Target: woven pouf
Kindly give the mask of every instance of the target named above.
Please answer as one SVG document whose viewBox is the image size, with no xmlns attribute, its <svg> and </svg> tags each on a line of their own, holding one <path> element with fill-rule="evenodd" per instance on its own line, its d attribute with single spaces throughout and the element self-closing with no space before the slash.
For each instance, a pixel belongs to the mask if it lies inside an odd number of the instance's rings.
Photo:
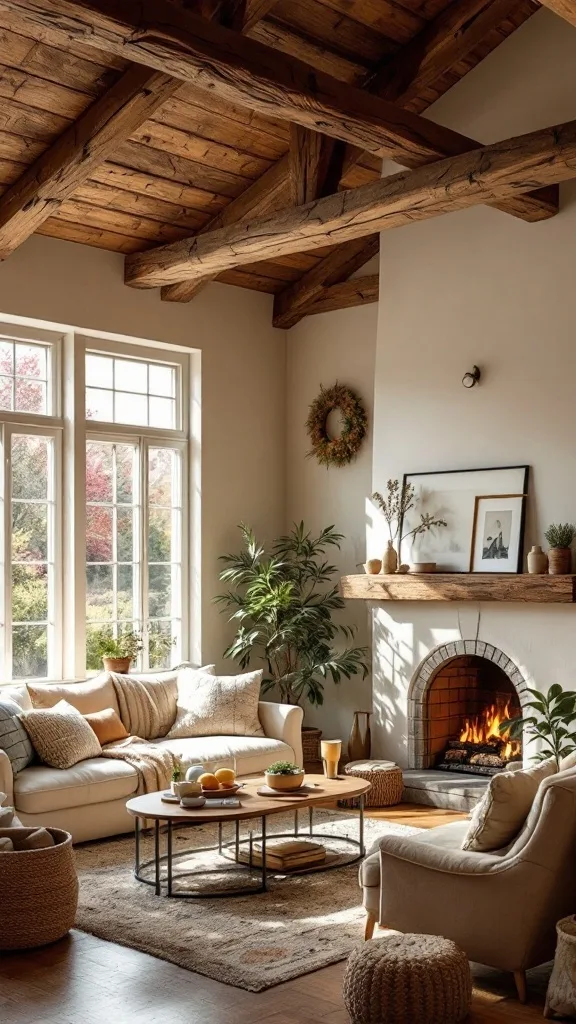
<svg viewBox="0 0 576 1024">
<path fill-rule="evenodd" d="M 394 762 L 383 760 L 371 760 L 354 761 L 347 764 L 344 769 L 345 774 L 363 779 L 370 782 L 372 786 L 371 790 L 366 794 L 365 807 L 380 807 L 389 806 L 399 803 L 402 799 L 404 785 L 402 771 Z"/>
<path fill-rule="evenodd" d="M 454 1024 L 463 1020 L 469 1012 L 472 986 L 469 964 L 466 956 L 453 942 L 437 936 L 414 934 L 393 934 L 381 939 L 368 941 L 351 954 L 345 971 L 343 987 L 344 1002 L 353 1024 Z"/>
<path fill-rule="evenodd" d="M 0 950 L 13 950 L 37 947 L 54 942 L 63 937 L 74 924 L 78 898 L 78 881 L 75 866 L 71 834 L 58 829 L 49 828 L 56 845 L 43 849 L 0 852 Z"/>
</svg>

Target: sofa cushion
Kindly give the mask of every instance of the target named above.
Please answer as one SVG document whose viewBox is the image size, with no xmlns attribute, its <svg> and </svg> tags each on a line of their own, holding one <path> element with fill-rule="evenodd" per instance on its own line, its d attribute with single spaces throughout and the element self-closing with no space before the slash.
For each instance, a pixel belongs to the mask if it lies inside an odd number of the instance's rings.
<svg viewBox="0 0 576 1024">
<path fill-rule="evenodd" d="M 5 697 L 0 691 L 0 750 L 4 751 L 10 760 L 14 774 L 20 771 L 32 762 L 34 755 L 33 746 L 21 722 L 19 717 L 23 709 L 14 701 Z"/>
<path fill-rule="evenodd" d="M 80 712 L 64 700 L 51 709 L 35 709 L 22 713 L 21 719 L 26 730 L 41 761 L 50 766 L 64 770 L 83 760 L 99 756 L 101 752 L 101 745 L 95 733 Z"/>
<path fill-rule="evenodd" d="M 500 772 L 492 777 L 485 795 L 472 812 L 468 830 L 463 840 L 461 849 L 479 852 L 487 852 L 496 851 L 509 845 L 519 833 L 529 813 L 541 782 L 557 772 L 557 764 L 554 757 L 541 762 L 530 768 L 511 772 Z"/>
<path fill-rule="evenodd" d="M 103 711 L 90 714 L 84 716 L 86 720 L 96 735 L 101 745 L 116 742 L 127 738 L 129 734 L 125 728 L 118 714 L 113 709 L 109 708 Z"/>
<path fill-rule="evenodd" d="M 182 669 L 178 676 L 178 707 L 175 721 L 168 735 L 169 739 L 225 735 L 232 736 L 263 736 L 264 732 L 258 716 L 258 707 L 263 671 L 251 672 L 228 676 L 209 674 L 200 670 Z"/>
<path fill-rule="evenodd" d="M 75 683 L 44 684 L 28 683 L 27 688 L 34 708 L 45 709 L 52 708 L 63 699 L 74 707 L 84 716 L 110 708 L 120 713 L 112 679 L 110 674 L 104 673 L 95 678 Z"/>
<path fill-rule="evenodd" d="M 69 808 L 101 803 L 129 797 L 137 792 L 138 784 L 137 771 L 124 761 L 100 758 L 93 758 L 81 762 L 66 770 L 57 769 L 46 766 L 32 766 L 19 773 L 14 782 L 14 800 L 17 811 L 26 814 L 39 814 Z"/>
<path fill-rule="evenodd" d="M 10 686 L 0 685 L 0 699 L 6 698 L 13 701 L 23 710 L 29 710 L 33 707 L 26 685 L 18 686 Z"/>
<path fill-rule="evenodd" d="M 292 748 L 278 740 L 265 737 L 211 736 L 207 737 L 176 739 L 165 738 L 154 742 L 182 760 L 182 766 L 186 768 L 193 764 L 209 764 L 212 768 L 223 767 L 233 767 L 236 760 L 236 771 L 240 775 L 261 773 L 276 760 L 293 760 L 294 754 Z"/>
</svg>

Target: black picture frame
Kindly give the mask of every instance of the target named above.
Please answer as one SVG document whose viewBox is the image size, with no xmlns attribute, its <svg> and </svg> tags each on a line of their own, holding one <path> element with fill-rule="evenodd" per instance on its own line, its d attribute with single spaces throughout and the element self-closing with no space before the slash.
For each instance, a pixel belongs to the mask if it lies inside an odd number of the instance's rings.
<svg viewBox="0 0 576 1024">
<path fill-rule="evenodd" d="M 455 469 L 433 470 L 404 473 L 402 480 L 403 490 L 408 482 L 413 482 L 414 478 L 422 477 L 449 476 L 459 474 L 483 474 L 516 471 L 522 471 L 522 479 L 521 492 L 523 499 L 522 503 L 517 567 L 514 573 L 507 573 L 511 575 L 521 573 L 523 568 L 525 536 L 526 510 L 530 476 L 530 466 L 522 463 L 517 465 L 478 467 L 466 469 Z M 404 516 L 400 522 L 399 541 L 400 557 L 402 547 L 401 540 L 404 528 Z M 454 574 L 470 573 L 470 568 L 458 570 L 439 570 Z M 482 496 L 482 486 L 479 486 L 477 494 L 471 492 L 473 500 L 477 497 Z M 489 493 L 499 494 L 497 486 L 491 487 Z M 505 487 L 503 493 L 509 493 L 511 488 Z M 470 539 L 470 545 L 473 540 L 473 533 L 471 528 Z"/>
</svg>

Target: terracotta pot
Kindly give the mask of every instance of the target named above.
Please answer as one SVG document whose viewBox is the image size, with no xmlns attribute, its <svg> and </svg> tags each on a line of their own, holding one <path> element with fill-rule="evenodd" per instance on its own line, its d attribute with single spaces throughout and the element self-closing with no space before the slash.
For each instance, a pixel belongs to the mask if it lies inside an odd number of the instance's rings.
<svg viewBox="0 0 576 1024">
<path fill-rule="evenodd" d="M 302 786 L 305 776 L 304 769 L 298 775 L 294 774 L 277 774 L 265 772 L 266 785 L 270 788 L 280 791 L 288 791 L 298 789 Z"/>
<path fill-rule="evenodd" d="M 122 674 L 126 674 L 129 672 L 132 660 L 130 657 L 119 658 L 103 657 L 103 663 L 106 671 Z"/>
<path fill-rule="evenodd" d="M 527 562 L 528 572 L 531 574 L 540 574 L 547 573 L 548 569 L 548 557 L 542 550 L 541 546 L 535 544 L 531 549 L 527 557 Z"/>
<path fill-rule="evenodd" d="M 571 572 L 571 548 L 551 548 L 548 553 L 549 569 L 549 574 L 557 575 L 568 574 Z"/>
</svg>

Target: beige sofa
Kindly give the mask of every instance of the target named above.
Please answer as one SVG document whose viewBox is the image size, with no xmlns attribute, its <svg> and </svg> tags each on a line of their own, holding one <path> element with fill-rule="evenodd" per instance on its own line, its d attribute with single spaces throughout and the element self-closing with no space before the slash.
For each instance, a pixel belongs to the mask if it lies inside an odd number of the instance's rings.
<svg viewBox="0 0 576 1024">
<path fill-rule="evenodd" d="M 448 824 L 408 837 L 389 835 L 378 841 L 360 867 L 360 883 L 368 918 L 366 938 L 371 938 L 374 923 L 401 931 L 441 935 L 452 940 L 467 953 L 470 960 L 514 973 L 520 999 L 525 999 L 525 970 L 552 959 L 555 950 L 555 922 L 576 911 L 576 768 L 553 775 L 541 783 L 535 802 L 522 829 L 510 847 L 489 853 L 466 852 L 460 848 L 469 824 L 467 820 Z"/>
<path fill-rule="evenodd" d="M 12 804 L 24 825 L 47 825 L 69 831 L 76 843 L 133 831 L 134 820 L 125 810 L 126 801 L 137 791 L 138 777 L 135 769 L 123 761 L 103 758 L 93 758 L 80 762 L 66 771 L 34 763 L 13 777 L 10 760 L 0 749 L 0 791 L 7 794 L 6 803 Z M 265 736 L 214 736 L 198 738 L 151 741 L 181 757 L 184 766 L 208 761 L 214 767 L 236 767 L 239 775 L 261 774 L 274 760 L 290 760 L 302 766 L 301 726 L 303 715 L 302 708 L 260 701 L 259 715 Z M 13 698 L 25 709 L 32 707 L 25 687 L 2 688 L 4 694 Z"/>
</svg>

